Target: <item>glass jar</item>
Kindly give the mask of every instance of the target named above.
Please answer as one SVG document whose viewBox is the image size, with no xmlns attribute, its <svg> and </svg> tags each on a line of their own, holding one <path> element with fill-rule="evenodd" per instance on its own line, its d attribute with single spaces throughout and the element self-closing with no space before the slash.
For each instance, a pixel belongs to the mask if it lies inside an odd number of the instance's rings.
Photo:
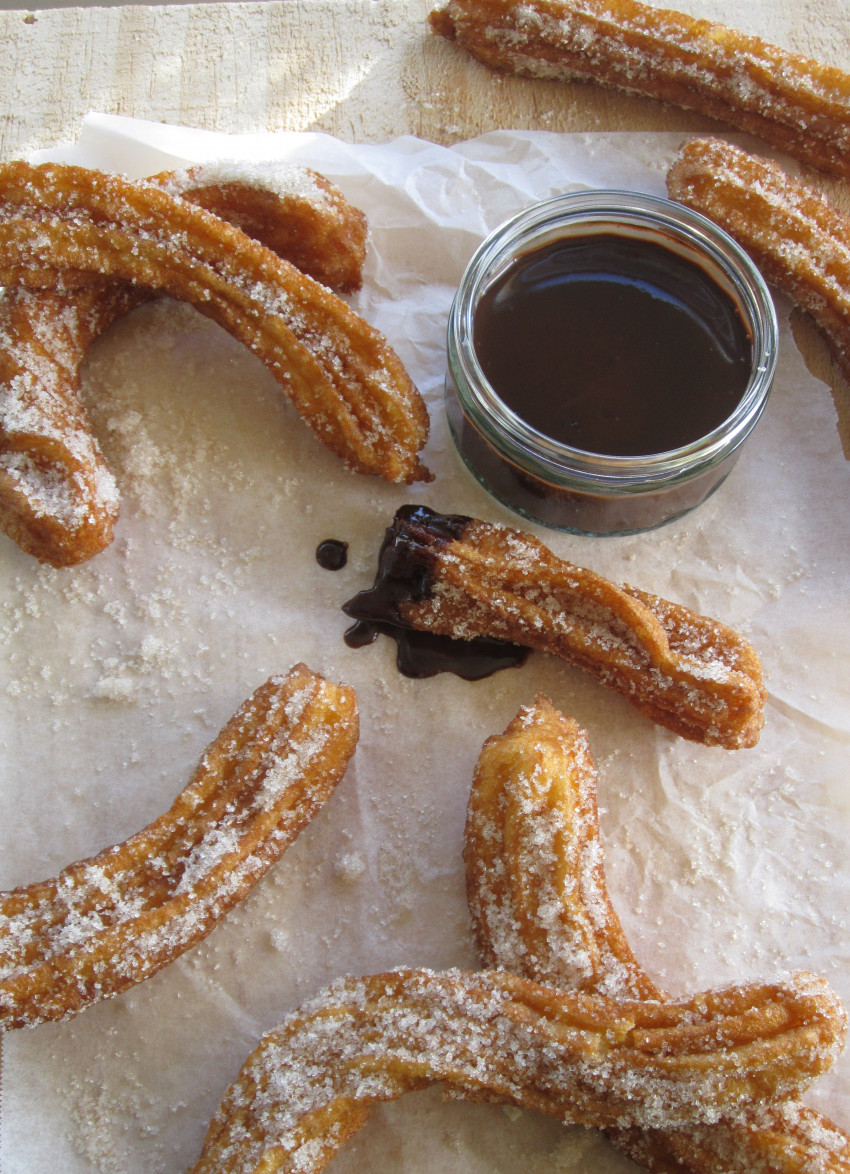
<svg viewBox="0 0 850 1174">
<path fill-rule="evenodd" d="M 557 528 L 589 535 L 627 534 L 654 528 L 684 514 L 705 500 L 725 479 L 764 408 L 773 381 L 777 351 L 777 325 L 774 307 L 765 283 L 749 258 L 725 232 L 697 212 L 663 198 L 618 191 L 584 191 L 558 196 L 530 207 L 501 226 L 479 247 L 465 271 L 451 309 L 448 328 L 447 414 L 455 443 L 468 468 L 493 496 L 528 519 Z M 748 378 L 738 403 L 718 426 L 680 446 L 636 456 L 582 450 L 537 429 L 507 404 L 484 373 L 475 338 L 476 314 L 487 291 L 521 260 L 556 243 L 609 235 L 658 245 L 691 263 L 736 306 L 749 343 Z"/>
</svg>

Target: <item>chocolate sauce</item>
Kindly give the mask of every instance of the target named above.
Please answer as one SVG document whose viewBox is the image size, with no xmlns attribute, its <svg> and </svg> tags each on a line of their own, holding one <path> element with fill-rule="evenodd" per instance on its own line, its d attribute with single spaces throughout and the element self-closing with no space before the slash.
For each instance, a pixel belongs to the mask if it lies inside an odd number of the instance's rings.
<svg viewBox="0 0 850 1174">
<path fill-rule="evenodd" d="M 583 451 L 622 456 L 663 453 L 697 440 L 723 423 L 736 408 L 749 384 L 753 342 L 736 303 L 701 266 L 659 243 L 612 233 L 557 240 L 518 257 L 482 295 L 474 313 L 474 347 L 484 373 L 501 400 L 525 422 L 552 439 Z"/>
<path fill-rule="evenodd" d="M 400 617 L 400 604 L 427 599 L 433 586 L 435 564 L 441 548 L 461 536 L 470 519 L 461 515 L 441 515 L 423 506 L 404 506 L 397 511 L 392 526 L 387 530 L 379 555 L 378 571 L 372 588 L 359 593 L 343 606 L 343 612 L 357 622 L 344 634 L 349 647 L 359 648 L 374 641 L 381 634 L 389 636 L 397 643 L 397 666 L 404 676 L 420 679 L 450 671 L 465 680 L 478 680 L 504 668 L 514 667 L 525 662 L 528 650 L 501 640 L 481 637 L 465 641 L 414 629 Z"/>
<path fill-rule="evenodd" d="M 328 539 L 320 543 L 316 551 L 316 560 L 320 567 L 327 570 L 336 571 L 342 569 L 347 563 L 348 544 L 340 540 Z"/>
</svg>

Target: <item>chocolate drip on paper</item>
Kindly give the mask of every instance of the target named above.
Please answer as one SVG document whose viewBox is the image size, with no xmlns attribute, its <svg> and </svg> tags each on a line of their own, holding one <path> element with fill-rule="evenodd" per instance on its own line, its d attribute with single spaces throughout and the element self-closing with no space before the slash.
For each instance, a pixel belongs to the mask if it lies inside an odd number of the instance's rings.
<svg viewBox="0 0 850 1174">
<path fill-rule="evenodd" d="M 428 599 L 433 586 L 435 570 L 440 550 L 453 541 L 460 539 L 471 519 L 463 515 L 444 515 L 423 506 L 408 505 L 400 508 L 386 534 L 379 553 L 378 570 L 372 587 L 359 593 L 343 605 L 343 612 L 357 622 L 345 633 L 346 644 L 357 649 L 371 643 L 382 634 L 394 639 L 397 645 L 397 666 L 403 675 L 418 679 L 429 677 L 441 672 L 451 672 L 465 680 L 479 680 L 503 669 L 524 664 L 529 650 L 502 640 L 486 637 L 463 640 L 414 629 L 399 615 L 400 604 Z"/>
</svg>

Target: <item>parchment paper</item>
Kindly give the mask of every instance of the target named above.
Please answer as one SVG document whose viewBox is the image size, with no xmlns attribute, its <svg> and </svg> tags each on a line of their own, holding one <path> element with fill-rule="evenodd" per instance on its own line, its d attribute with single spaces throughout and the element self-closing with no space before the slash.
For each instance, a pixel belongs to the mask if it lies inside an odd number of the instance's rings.
<svg viewBox="0 0 850 1174">
<path fill-rule="evenodd" d="M 352 146 L 314 133 L 232 137 L 91 115 L 78 142 L 49 155 L 140 176 L 180 162 L 220 157 L 295 160 L 325 171 L 369 216 L 372 238 L 365 289 L 353 302 L 394 344 L 431 406 L 433 435 L 425 456 L 438 477 L 432 485 L 406 490 L 350 475 L 310 435 L 257 361 L 194 311 L 167 301 L 141 308 L 96 345 L 87 363 L 86 394 L 98 434 L 119 481 L 123 507 L 115 544 L 89 564 L 67 572 L 41 568 L 4 539 L 0 559 L 3 606 L 0 888 L 34 881 L 133 833 L 168 807 L 211 737 L 258 683 L 299 661 L 357 688 L 363 730 L 355 761 L 333 799 L 257 889 L 205 942 L 147 983 L 64 1024 L 8 1033 L 2 1041 L 2 1174 L 176 1172 L 192 1164 L 219 1098 L 262 1032 L 336 976 L 405 965 L 474 967 L 460 857 L 466 795 L 480 745 L 540 689 L 587 728 L 600 770 L 599 797 L 610 889 L 636 953 L 664 987 L 675 994 L 799 967 L 813 967 L 850 1000 L 847 752 L 850 741 L 848 602 L 850 480 L 828 388 L 809 375 L 790 335 L 787 303 L 778 302 L 783 344 L 775 388 L 764 418 L 726 485 L 698 511 L 667 528 L 635 538 L 593 539 L 537 530 L 557 554 L 722 619 L 745 633 L 761 651 L 770 693 L 760 746 L 736 753 L 694 746 L 656 728 L 583 674 L 545 656 L 474 685 L 445 676 L 415 683 L 398 675 L 390 641 L 348 650 L 340 604 L 371 581 L 382 531 L 405 500 L 525 526 L 487 496 L 460 464 L 447 433 L 442 404 L 446 315 L 463 267 L 483 234 L 530 201 L 576 186 L 618 186 L 659 193 L 679 136 L 497 133 L 447 149 L 406 137 L 384 146 Z M 479 1174 L 606 1172 L 631 1168 L 600 1136 L 515 1110 L 447 1103 L 432 1089 L 382 1109 L 332 1163 L 333 1171 Z M 845 1057 L 808 1099 L 850 1126 L 850 1063 Z M 349 542 L 349 565 L 335 574 L 317 567 L 314 548 L 331 536 Z"/>
</svg>

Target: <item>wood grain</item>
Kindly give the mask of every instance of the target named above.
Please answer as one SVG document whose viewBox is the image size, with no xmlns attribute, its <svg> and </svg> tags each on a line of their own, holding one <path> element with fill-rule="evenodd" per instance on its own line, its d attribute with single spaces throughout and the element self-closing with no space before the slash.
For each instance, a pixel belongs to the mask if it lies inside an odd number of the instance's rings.
<svg viewBox="0 0 850 1174">
<path fill-rule="evenodd" d="M 69 8 L 0 11 L 3 52 L 0 69 L 3 118 L 0 148 L 4 159 L 75 137 L 84 114 L 94 110 L 229 132 L 321 129 L 346 141 L 381 142 L 408 133 L 445 144 L 501 127 L 565 131 L 706 129 L 708 121 L 581 83 L 569 86 L 496 76 L 428 33 L 425 21 L 432 0 L 273 0 L 263 3 Z M 850 69 L 850 11 L 842 0 L 751 0 L 744 11 L 732 0 L 690 0 L 679 7 L 738 26 L 783 46 Z"/>
</svg>

